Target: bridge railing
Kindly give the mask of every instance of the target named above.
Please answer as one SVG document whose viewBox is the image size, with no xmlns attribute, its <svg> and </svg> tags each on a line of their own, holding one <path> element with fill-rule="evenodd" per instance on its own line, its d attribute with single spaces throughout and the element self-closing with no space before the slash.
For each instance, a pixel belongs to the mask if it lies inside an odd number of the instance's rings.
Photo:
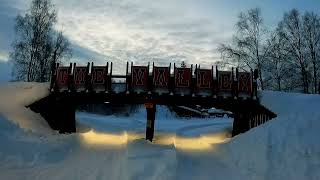
<svg viewBox="0 0 320 180">
<path fill-rule="evenodd" d="M 223 71 L 213 66 L 209 69 L 202 68 L 198 65 L 182 68 L 169 64 L 169 66 L 157 66 L 153 63 L 146 66 L 139 66 L 126 63 L 126 75 L 113 75 L 112 72 L 113 63 L 107 62 L 105 66 L 96 66 L 92 63 L 89 63 L 85 66 L 79 66 L 75 63 L 72 63 L 68 66 L 61 66 L 57 64 L 52 68 L 51 87 L 50 85 L 51 92 L 59 92 L 116 93 L 124 93 L 128 94 L 132 93 L 141 94 L 167 95 L 186 96 L 217 97 L 252 98 L 257 98 L 257 82 L 256 84 L 257 75 L 252 70 L 249 72 L 241 72 L 235 67 L 230 71 Z M 122 82 L 119 82 L 115 79 L 122 79 Z"/>
</svg>

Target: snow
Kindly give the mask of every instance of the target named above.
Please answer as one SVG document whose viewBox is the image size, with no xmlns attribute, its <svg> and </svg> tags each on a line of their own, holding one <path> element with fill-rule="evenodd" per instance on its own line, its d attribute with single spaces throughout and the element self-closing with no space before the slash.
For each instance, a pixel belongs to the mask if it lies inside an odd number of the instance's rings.
<svg viewBox="0 0 320 180">
<path fill-rule="evenodd" d="M 78 133 L 67 135 L 63 135 L 53 132 L 39 115 L 29 110 L 25 106 L 47 95 L 48 84 L 26 83 L 13 83 L 0 86 L 0 179 L 131 179 L 226 179 L 261 179 L 265 180 L 284 179 L 320 179 L 320 144 L 318 140 L 320 124 L 320 95 L 293 94 L 265 91 L 260 94 L 262 104 L 277 114 L 277 118 L 263 125 L 230 139 L 229 134 L 232 124 L 232 120 L 227 118 L 215 119 L 178 118 L 165 107 L 157 106 L 155 130 L 155 141 L 151 143 L 145 140 L 145 109 L 141 108 L 132 116 L 104 116 L 80 112 L 77 113 Z"/>
<path fill-rule="evenodd" d="M 211 109 L 208 109 L 208 113 L 223 113 L 226 111 L 219 109 L 213 108 L 209 108 Z"/>
<path fill-rule="evenodd" d="M 261 94 L 261 100 L 264 105 L 276 113 L 278 117 L 271 121 L 248 132 L 238 136 L 228 143 L 219 147 L 219 151 L 224 154 L 223 161 L 227 164 L 231 164 L 238 169 L 249 179 L 270 179 L 274 180 L 287 179 L 295 180 L 306 179 L 320 179 L 320 145 L 318 140 L 320 124 L 320 95 L 293 94 L 278 92 L 266 91 Z"/>
<path fill-rule="evenodd" d="M 39 114 L 36 114 L 29 109 L 24 107 L 31 104 L 37 100 L 42 98 L 48 95 L 49 93 L 48 89 L 49 87 L 48 83 L 25 83 L 17 82 L 15 83 L 10 83 L 10 85 L 5 84 L 0 86 L 0 113 L 7 119 L 11 121 L 15 124 L 21 127 L 22 129 L 44 134 L 51 130 L 50 129 L 47 124 L 42 118 Z"/>
</svg>

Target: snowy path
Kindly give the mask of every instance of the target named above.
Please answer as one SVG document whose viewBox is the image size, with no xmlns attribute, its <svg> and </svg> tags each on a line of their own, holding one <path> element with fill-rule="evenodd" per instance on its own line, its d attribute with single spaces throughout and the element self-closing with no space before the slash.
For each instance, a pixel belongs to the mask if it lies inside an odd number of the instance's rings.
<svg viewBox="0 0 320 180">
<path fill-rule="evenodd" d="M 137 139 L 126 144 L 117 146 L 106 145 L 96 146 L 88 146 L 82 142 L 78 135 L 74 135 L 56 139 L 52 136 L 50 140 L 38 141 L 31 135 L 29 141 L 16 139 L 13 138 L 8 141 L 12 147 L 7 147 L 9 154 L 2 154 L 0 159 L 4 158 L 7 160 L 1 160 L 0 171 L 5 179 L 33 179 L 37 180 L 50 179 L 58 180 L 59 179 L 107 179 L 132 179 L 193 179 L 197 177 L 201 179 L 212 179 L 212 170 L 218 171 L 214 173 L 216 177 L 240 177 L 238 176 L 230 176 L 233 174 L 221 174 L 221 172 L 229 171 L 227 167 L 221 163 L 218 163 L 218 159 L 211 155 L 211 151 L 203 152 L 190 152 L 176 149 L 173 144 L 169 145 L 161 145 L 153 144 L 142 139 Z M 24 147 L 24 151 L 9 152 L 16 146 Z"/>
<path fill-rule="evenodd" d="M 174 136 L 175 132 L 183 132 L 190 137 L 197 137 L 208 130 L 208 128 L 230 125 L 230 121 L 220 122 L 216 120 L 210 120 L 198 121 L 175 119 L 166 119 L 160 118 L 159 129 L 165 129 L 165 126 L 171 126 L 170 131 L 157 130 L 154 144 L 144 140 L 144 131 L 145 125 L 141 119 L 141 114 L 132 119 L 121 117 L 108 117 L 83 113 L 79 113 L 77 117 L 82 125 L 87 126 L 104 126 L 98 130 L 100 134 L 114 136 L 120 140 L 124 131 L 128 131 L 128 136 L 135 134 L 139 134 L 131 140 L 123 144 L 105 144 L 93 145 L 83 140 L 82 133 L 72 135 L 45 137 L 41 140 L 37 140 L 37 135 L 30 134 L 28 138 L 24 138 L 20 139 L 24 132 L 17 131 L 18 135 L 15 138 L 4 134 L 1 142 L 5 144 L 9 144 L 0 156 L 1 163 L 0 168 L 0 172 L 5 172 L 2 177 L 6 179 L 33 179 L 37 180 L 50 179 L 58 180 L 59 179 L 107 179 L 131 179 L 135 180 L 146 179 L 173 179 L 193 179 L 197 177 L 201 179 L 212 179 L 212 167 L 216 172 L 216 179 L 222 179 L 227 176 L 219 173 L 228 171 L 227 167 L 217 160 L 219 159 L 209 154 L 213 153 L 209 150 L 201 151 L 190 151 L 175 147 L 174 142 L 171 140 Z M 226 175 L 232 179 L 239 177 L 229 173 Z M 23 147 L 24 151 L 20 151 L 19 147 Z"/>
</svg>

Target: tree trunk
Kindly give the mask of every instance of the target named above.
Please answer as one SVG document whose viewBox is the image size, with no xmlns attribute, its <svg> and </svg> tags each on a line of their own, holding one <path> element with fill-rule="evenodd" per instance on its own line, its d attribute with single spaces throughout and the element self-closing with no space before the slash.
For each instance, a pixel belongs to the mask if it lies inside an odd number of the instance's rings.
<svg viewBox="0 0 320 180">
<path fill-rule="evenodd" d="M 278 91 L 281 91 L 281 79 L 279 77 L 277 81 L 278 81 Z"/>
<path fill-rule="evenodd" d="M 302 91 L 305 93 L 309 93 L 308 88 L 309 84 L 308 86 L 308 82 L 307 71 L 306 71 L 304 66 L 302 64 L 302 70 L 301 74 L 302 72 L 303 87 L 304 90 Z"/>
<path fill-rule="evenodd" d="M 315 54 L 313 51 L 312 55 L 313 63 L 313 71 L 314 85 L 314 92 L 316 95 L 317 91 L 317 69 L 316 64 L 317 66 L 316 61 Z"/>
<path fill-rule="evenodd" d="M 261 86 L 261 90 L 264 90 L 264 85 L 262 77 L 262 74 L 261 65 L 258 65 L 259 79 Z"/>
</svg>

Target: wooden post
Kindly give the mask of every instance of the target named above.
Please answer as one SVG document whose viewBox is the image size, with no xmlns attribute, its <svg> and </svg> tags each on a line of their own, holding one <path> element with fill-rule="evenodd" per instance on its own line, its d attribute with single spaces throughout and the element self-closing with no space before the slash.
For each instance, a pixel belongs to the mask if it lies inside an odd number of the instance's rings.
<svg viewBox="0 0 320 180">
<path fill-rule="evenodd" d="M 251 114 L 251 113 L 243 111 L 238 111 L 234 113 L 234 118 L 233 127 L 232 136 L 235 136 L 241 133 L 243 133 L 249 130 L 250 128 L 249 121 L 250 123 L 250 118 L 254 117 Z"/>
<path fill-rule="evenodd" d="M 236 92 L 235 88 L 236 90 L 235 86 L 236 88 L 235 82 L 234 73 L 234 69 L 232 66 L 231 77 L 232 81 L 231 90 L 231 95 L 234 99 L 236 97 L 236 93 L 235 90 Z"/>
<path fill-rule="evenodd" d="M 90 62 L 88 62 L 87 65 L 87 72 L 85 80 L 85 88 L 86 92 L 91 91 L 92 88 L 93 90 L 91 80 L 92 75 L 91 75 L 92 73 L 93 61 L 91 67 L 90 66 Z"/>
<path fill-rule="evenodd" d="M 190 70 L 191 68 L 190 73 L 190 84 L 189 85 L 190 93 L 193 97 L 194 93 L 193 95 L 195 89 L 195 85 L 196 85 L 194 81 L 196 80 L 193 78 L 193 64 L 191 64 Z"/>
<path fill-rule="evenodd" d="M 126 92 L 128 95 L 129 91 L 130 88 L 129 85 L 130 80 L 128 80 L 132 77 L 130 76 L 129 75 L 129 63 L 127 60 L 126 67 Z"/>
<path fill-rule="evenodd" d="M 145 103 L 146 111 L 147 111 L 147 115 L 146 132 L 146 140 L 148 140 L 152 142 L 154 135 L 154 129 L 155 119 L 156 105 L 153 103 Z"/>
<path fill-rule="evenodd" d="M 108 91 L 111 92 L 112 88 L 112 82 L 113 84 L 112 80 L 113 66 L 113 62 L 111 62 L 110 65 L 110 74 L 108 80 Z"/>
<path fill-rule="evenodd" d="M 73 98 L 64 98 L 62 99 L 57 99 L 55 103 L 55 108 L 53 111 L 59 118 L 59 133 L 72 133 L 76 132 L 76 123 L 75 116 L 76 106 Z"/>
<path fill-rule="evenodd" d="M 110 82 L 109 81 L 108 75 L 109 71 L 108 73 L 109 69 L 109 62 L 107 62 L 106 65 L 105 70 L 105 74 L 104 78 L 105 80 L 104 84 L 105 88 L 105 92 L 109 92 L 110 90 L 108 84 L 112 83 Z"/>
<path fill-rule="evenodd" d="M 235 91 L 235 95 L 237 99 L 239 96 L 239 70 L 240 69 L 236 68 L 236 77 L 235 75 L 236 79 L 236 86 L 235 89 L 236 87 Z"/>
<path fill-rule="evenodd" d="M 174 77 L 171 77 L 171 62 L 169 65 L 169 75 L 168 86 L 169 94 L 173 93 L 171 94 L 173 94 L 174 88 L 173 83 L 174 85 Z"/>
<path fill-rule="evenodd" d="M 53 91 L 54 89 L 55 84 L 56 80 L 56 75 L 57 75 L 56 71 L 58 66 L 58 63 L 52 63 L 51 70 L 50 85 L 50 91 Z"/>
<path fill-rule="evenodd" d="M 234 119 L 233 124 L 232 137 L 237 135 L 241 133 L 241 122 L 242 116 L 239 112 L 235 112 L 237 113 L 234 113 Z"/>
<path fill-rule="evenodd" d="M 252 95 L 251 94 L 252 98 L 254 97 L 257 98 L 258 82 L 257 84 L 258 75 L 258 71 L 256 68 L 253 72 L 251 68 L 251 74 L 253 74 L 252 78 L 252 82 L 253 86 Z"/>
<path fill-rule="evenodd" d="M 150 77 L 150 62 L 148 62 L 147 71 L 147 93 L 150 95 L 153 89 L 153 71 Z M 154 62 L 153 65 L 154 67 Z"/>
<path fill-rule="evenodd" d="M 217 65 L 216 68 L 216 73 L 215 71 L 216 75 L 216 82 L 215 85 L 216 83 L 215 95 L 218 96 L 220 88 L 219 87 L 219 73 Z"/>
</svg>

